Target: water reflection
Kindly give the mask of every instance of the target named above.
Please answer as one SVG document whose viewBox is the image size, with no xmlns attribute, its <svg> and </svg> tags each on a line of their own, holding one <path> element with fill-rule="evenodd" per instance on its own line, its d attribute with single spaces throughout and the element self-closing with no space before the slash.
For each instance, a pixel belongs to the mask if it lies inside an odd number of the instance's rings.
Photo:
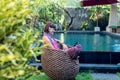
<svg viewBox="0 0 120 80">
<path fill-rule="evenodd" d="M 64 34 L 62 32 L 60 35 L 60 39 L 63 43 L 64 41 Z"/>
<path fill-rule="evenodd" d="M 93 46 L 93 50 L 98 50 L 100 46 L 99 44 L 98 46 L 98 42 L 100 45 L 100 35 L 98 34 L 94 34 Z"/>
<path fill-rule="evenodd" d="M 113 51 L 118 52 L 120 52 L 120 44 L 115 44 L 111 47 L 113 47 Z"/>
<path fill-rule="evenodd" d="M 106 42 L 105 46 L 106 44 L 106 50 L 107 48 L 110 52 L 111 50 L 111 44 L 112 40 L 111 40 L 110 36 L 107 36 L 106 34 Z"/>
</svg>

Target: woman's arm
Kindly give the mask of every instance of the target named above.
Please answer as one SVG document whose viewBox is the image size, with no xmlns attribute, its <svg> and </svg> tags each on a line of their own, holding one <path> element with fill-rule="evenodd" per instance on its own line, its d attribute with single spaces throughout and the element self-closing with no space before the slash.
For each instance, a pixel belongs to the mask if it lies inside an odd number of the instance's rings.
<svg viewBox="0 0 120 80">
<path fill-rule="evenodd" d="M 57 39 L 54 39 L 63 46 L 63 50 L 68 49 L 68 46 L 61 41 Z"/>
<path fill-rule="evenodd" d="M 48 45 L 49 48 L 54 49 L 54 47 L 51 43 L 49 39 L 48 40 L 47 36 L 43 36 L 42 41 L 43 39 L 43 43 Z"/>
<path fill-rule="evenodd" d="M 63 44 L 63 42 L 61 40 L 55 39 L 58 43 Z"/>
</svg>

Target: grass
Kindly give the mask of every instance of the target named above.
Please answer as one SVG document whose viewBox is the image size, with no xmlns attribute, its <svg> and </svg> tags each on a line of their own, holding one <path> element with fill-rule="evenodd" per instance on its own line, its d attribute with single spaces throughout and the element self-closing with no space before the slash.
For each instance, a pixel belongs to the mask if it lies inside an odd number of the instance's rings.
<svg viewBox="0 0 120 80">
<path fill-rule="evenodd" d="M 78 80 L 93 80 L 91 74 L 92 73 L 86 72 L 88 73 L 84 72 L 80 72 L 80 74 L 79 72 L 75 79 Z M 34 75 L 27 79 L 28 80 L 53 80 L 44 73 L 40 73 L 39 75 Z"/>
<path fill-rule="evenodd" d="M 28 80 L 53 80 L 51 78 L 46 75 L 46 74 L 41 72 L 39 75 L 34 75 L 27 79 Z"/>
<path fill-rule="evenodd" d="M 75 79 L 78 80 L 93 80 L 93 79 L 90 72 L 85 73 L 87 72 L 81 72 L 80 74 L 79 72 Z"/>
<path fill-rule="evenodd" d="M 118 71 L 117 76 L 120 77 L 120 72 L 119 73 Z"/>
</svg>

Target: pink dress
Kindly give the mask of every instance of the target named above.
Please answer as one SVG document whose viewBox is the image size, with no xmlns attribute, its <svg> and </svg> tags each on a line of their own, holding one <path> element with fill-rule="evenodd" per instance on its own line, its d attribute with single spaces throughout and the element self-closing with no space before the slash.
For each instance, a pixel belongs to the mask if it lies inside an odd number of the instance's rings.
<svg viewBox="0 0 120 80">
<path fill-rule="evenodd" d="M 44 33 L 44 36 L 47 36 L 53 46 L 55 50 L 58 50 L 59 48 L 57 45 L 57 41 L 55 39 L 52 34 L 46 33 Z"/>
</svg>

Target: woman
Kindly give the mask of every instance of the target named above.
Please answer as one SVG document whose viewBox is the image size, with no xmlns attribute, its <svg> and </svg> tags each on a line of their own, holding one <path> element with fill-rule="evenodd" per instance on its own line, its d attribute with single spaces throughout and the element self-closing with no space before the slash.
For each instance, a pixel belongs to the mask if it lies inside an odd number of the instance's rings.
<svg viewBox="0 0 120 80">
<path fill-rule="evenodd" d="M 43 43 L 48 45 L 48 49 L 49 48 L 53 49 L 58 50 L 60 49 L 58 45 L 56 44 L 58 43 L 62 45 L 63 49 L 61 50 L 63 50 L 67 53 L 69 54 L 72 59 L 76 60 L 78 56 L 78 52 L 79 54 L 82 48 L 81 45 L 77 44 L 79 45 L 76 45 L 73 47 L 68 48 L 68 46 L 64 44 L 64 43 L 57 39 L 56 39 L 53 37 L 55 29 L 55 25 L 49 21 L 49 22 L 46 23 L 44 30 L 44 34 L 42 40 L 43 38 Z"/>
<path fill-rule="evenodd" d="M 44 30 L 44 34 L 42 40 L 43 38 L 43 43 L 48 45 L 48 48 L 54 49 L 58 50 L 59 48 L 57 43 L 60 43 L 62 45 L 63 49 L 68 49 L 67 45 L 66 45 L 62 42 L 60 40 L 56 39 L 53 37 L 55 29 L 55 25 L 49 21 L 49 22 L 46 23 Z"/>
</svg>

